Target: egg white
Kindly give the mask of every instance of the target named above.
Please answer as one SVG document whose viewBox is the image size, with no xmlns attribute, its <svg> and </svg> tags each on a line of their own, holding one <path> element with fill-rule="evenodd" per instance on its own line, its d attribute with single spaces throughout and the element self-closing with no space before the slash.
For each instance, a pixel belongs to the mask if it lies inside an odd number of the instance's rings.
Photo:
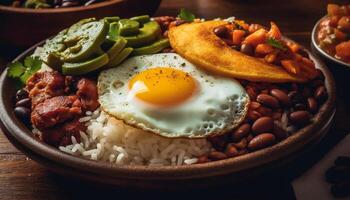
<svg viewBox="0 0 350 200">
<path fill-rule="evenodd" d="M 124 121 L 126 124 L 167 137 L 176 137 L 201 138 L 224 133 L 238 126 L 243 120 L 248 110 L 249 97 L 244 89 L 237 80 L 209 74 L 199 69 L 176 53 L 163 53 L 157 54 L 131 57 L 118 66 L 101 72 L 98 78 L 98 83 L 99 101 L 103 110 L 113 116 Z M 197 89 L 191 98 L 175 106 L 168 108 L 147 104 L 136 99 L 129 93 L 128 82 L 132 76 L 144 70 L 156 67 L 172 67 L 183 71 L 189 73 L 191 77 L 195 79 L 197 83 Z"/>
</svg>

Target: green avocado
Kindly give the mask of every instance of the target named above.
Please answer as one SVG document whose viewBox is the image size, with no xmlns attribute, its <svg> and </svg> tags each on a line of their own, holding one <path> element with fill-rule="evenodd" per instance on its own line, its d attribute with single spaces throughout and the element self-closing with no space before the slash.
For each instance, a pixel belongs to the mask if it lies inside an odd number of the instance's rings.
<svg viewBox="0 0 350 200">
<path fill-rule="evenodd" d="M 103 19 L 109 23 L 116 22 L 118 22 L 120 19 L 120 17 L 116 16 L 112 16 L 110 17 L 104 17 Z"/>
<path fill-rule="evenodd" d="M 47 41 L 43 47 L 43 52 L 40 56 L 43 60 L 45 62 L 50 66 L 51 64 L 49 57 L 50 54 L 55 54 L 55 56 L 59 58 L 61 62 L 81 62 L 87 59 L 97 52 L 100 48 L 101 44 L 105 41 L 106 35 L 108 31 L 108 25 L 104 20 L 97 21 L 93 18 L 87 18 L 89 19 L 84 19 L 73 25 L 69 28 L 62 31 L 57 35 L 53 38 Z"/>
<path fill-rule="evenodd" d="M 119 35 L 124 36 L 135 35 L 139 33 L 140 22 L 128 19 L 122 19 L 118 21 Z"/>
<path fill-rule="evenodd" d="M 154 21 L 150 21 L 146 23 L 139 29 L 139 33 L 135 35 L 129 36 L 123 36 L 128 42 L 127 46 L 135 48 L 136 47 L 144 46 L 153 42 L 161 35 L 161 29 L 158 23 Z"/>
<path fill-rule="evenodd" d="M 108 67 L 113 67 L 118 65 L 119 64 L 129 56 L 133 50 L 133 48 L 128 47 L 124 49 L 112 60 L 110 60 L 110 62 L 105 66 Z"/>
<path fill-rule="evenodd" d="M 149 45 L 133 49 L 132 55 L 139 55 L 152 54 L 157 53 L 166 48 L 170 46 L 169 40 L 164 38 L 165 39 L 161 39 Z"/>
<path fill-rule="evenodd" d="M 108 30 L 108 24 L 103 20 L 98 21 L 93 21 L 85 23 L 79 26 L 74 25 L 68 29 L 65 40 L 62 42 L 66 45 L 66 49 L 62 52 L 58 52 L 63 62 L 79 62 L 89 57 L 95 53 L 95 51 L 99 49 L 101 45 L 104 41 Z"/>
<path fill-rule="evenodd" d="M 69 63 L 65 62 L 62 66 L 62 73 L 65 75 L 80 75 L 88 73 L 96 70 L 102 67 L 108 63 L 109 61 L 108 55 L 105 53 L 95 58 L 84 62 L 76 63 Z"/>
<path fill-rule="evenodd" d="M 150 21 L 150 19 L 149 15 L 144 15 L 140 16 L 136 16 L 129 19 L 132 20 L 137 21 L 141 24 L 144 24 Z"/>
<path fill-rule="evenodd" d="M 124 38 L 120 37 L 121 38 L 118 38 L 114 44 L 107 52 L 107 54 L 110 60 L 113 60 L 123 49 L 127 43 L 127 42 Z"/>
</svg>

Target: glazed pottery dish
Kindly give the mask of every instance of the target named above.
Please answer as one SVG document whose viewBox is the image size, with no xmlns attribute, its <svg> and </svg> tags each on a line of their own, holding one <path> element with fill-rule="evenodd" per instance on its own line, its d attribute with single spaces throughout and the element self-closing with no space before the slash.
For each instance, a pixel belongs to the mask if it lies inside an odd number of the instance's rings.
<svg viewBox="0 0 350 200">
<path fill-rule="evenodd" d="M 272 22 L 269 28 L 234 18 L 208 20 L 196 18 L 193 14 L 183 9 L 177 17 L 169 16 L 151 17 L 145 15 L 122 18 L 116 16 L 83 19 L 62 30 L 52 37 L 34 46 L 15 59 L 2 74 L 0 82 L 0 116 L 3 128 L 12 142 L 30 157 L 57 172 L 99 182 L 133 187 L 164 188 L 181 183 L 182 187 L 197 187 L 222 183 L 227 179 L 238 181 L 258 173 L 287 163 L 317 142 L 325 135 L 331 124 L 335 111 L 335 86 L 333 78 L 325 65 L 307 50 L 295 42 L 283 36 L 278 26 Z"/>
</svg>

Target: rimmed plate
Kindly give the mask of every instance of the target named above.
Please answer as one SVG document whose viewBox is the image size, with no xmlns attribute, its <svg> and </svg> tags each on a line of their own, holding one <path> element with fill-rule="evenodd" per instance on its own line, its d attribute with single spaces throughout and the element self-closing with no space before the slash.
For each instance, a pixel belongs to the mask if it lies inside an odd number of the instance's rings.
<svg viewBox="0 0 350 200">
<path fill-rule="evenodd" d="M 241 156 L 213 162 L 201 164 L 181 166 L 148 167 L 144 166 L 116 166 L 109 163 L 95 161 L 66 154 L 36 139 L 31 132 L 20 120 L 16 118 L 13 112 L 13 101 L 16 91 L 12 80 L 7 77 L 7 68 L 2 74 L 0 78 L 0 117 L 3 128 L 10 140 L 31 158 L 59 173 L 94 181 L 122 186 L 148 188 L 169 188 L 170 186 L 185 187 L 199 187 L 222 183 L 228 180 L 238 181 L 243 180 L 253 175 L 276 167 L 291 160 L 304 150 L 309 148 L 313 144 L 318 142 L 327 132 L 331 124 L 335 111 L 335 84 L 332 76 L 328 69 L 319 58 L 311 54 L 307 51 L 317 67 L 323 71 L 327 82 L 325 82 L 329 97 L 314 118 L 314 123 L 305 127 L 283 141 L 273 146 Z M 33 52 L 36 48 L 44 43 L 41 42 L 26 51 L 13 61 L 20 61 Z"/>
</svg>

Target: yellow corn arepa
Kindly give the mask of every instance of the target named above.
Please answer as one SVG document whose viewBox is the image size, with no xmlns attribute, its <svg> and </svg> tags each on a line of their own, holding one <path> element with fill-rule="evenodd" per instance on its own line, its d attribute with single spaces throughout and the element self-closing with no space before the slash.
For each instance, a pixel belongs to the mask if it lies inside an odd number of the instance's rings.
<svg viewBox="0 0 350 200">
<path fill-rule="evenodd" d="M 229 47 L 225 42 L 215 35 L 213 31 L 215 27 L 227 24 L 225 21 L 207 21 L 205 22 L 197 22 L 186 24 L 171 28 L 168 34 L 172 48 L 178 53 L 199 67 L 214 73 L 241 79 L 252 81 L 258 81 L 275 83 L 292 82 L 306 82 L 307 78 L 292 75 L 287 72 L 281 67 L 270 64 L 258 59 L 244 54 Z"/>
</svg>

